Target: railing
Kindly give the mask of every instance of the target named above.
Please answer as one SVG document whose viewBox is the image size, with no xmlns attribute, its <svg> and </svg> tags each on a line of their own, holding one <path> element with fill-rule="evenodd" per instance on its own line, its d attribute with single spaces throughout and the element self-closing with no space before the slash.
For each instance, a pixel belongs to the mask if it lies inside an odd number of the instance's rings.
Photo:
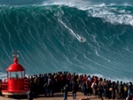
<svg viewBox="0 0 133 100">
<path fill-rule="evenodd" d="M 29 90 L 29 82 L 27 78 L 25 78 L 24 81 L 24 90 Z"/>
<path fill-rule="evenodd" d="M 7 90 L 8 88 L 8 84 L 6 83 L 8 83 L 7 80 L 8 79 L 4 79 L 2 82 L 2 90 Z"/>
</svg>

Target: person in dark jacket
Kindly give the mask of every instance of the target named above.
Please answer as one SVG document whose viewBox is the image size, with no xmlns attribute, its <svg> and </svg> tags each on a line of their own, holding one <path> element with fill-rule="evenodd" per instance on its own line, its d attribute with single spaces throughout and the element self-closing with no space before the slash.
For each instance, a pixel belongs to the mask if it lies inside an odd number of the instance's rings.
<svg viewBox="0 0 133 100">
<path fill-rule="evenodd" d="M 102 100 L 103 100 L 103 96 L 102 96 L 104 91 L 103 88 L 102 84 L 101 86 L 100 84 L 97 89 L 98 93 L 98 97 Z"/>
<path fill-rule="evenodd" d="M 73 99 L 76 99 L 76 94 L 78 90 L 78 84 L 77 83 L 73 81 L 72 84 L 72 91 Z"/>
<path fill-rule="evenodd" d="M 28 92 L 28 100 L 33 100 L 33 92 L 31 88 Z"/>
</svg>

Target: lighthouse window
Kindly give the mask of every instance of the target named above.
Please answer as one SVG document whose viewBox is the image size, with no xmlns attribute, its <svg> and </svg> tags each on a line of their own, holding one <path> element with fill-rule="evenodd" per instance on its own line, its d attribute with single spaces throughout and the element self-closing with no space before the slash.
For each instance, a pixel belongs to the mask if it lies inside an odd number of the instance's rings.
<svg viewBox="0 0 133 100">
<path fill-rule="evenodd" d="M 24 78 L 24 71 L 21 72 L 21 77 Z"/>
<path fill-rule="evenodd" d="M 10 78 L 11 76 L 11 72 L 8 72 L 8 76 L 6 77 Z"/>
<path fill-rule="evenodd" d="M 15 72 L 11 72 L 10 74 L 10 78 L 15 78 Z"/>
<path fill-rule="evenodd" d="M 21 72 L 16 72 L 16 78 L 21 78 Z"/>
<path fill-rule="evenodd" d="M 20 78 L 24 77 L 23 74 L 24 73 L 20 71 L 18 72 L 11 72 L 9 76 L 11 78 Z"/>
</svg>

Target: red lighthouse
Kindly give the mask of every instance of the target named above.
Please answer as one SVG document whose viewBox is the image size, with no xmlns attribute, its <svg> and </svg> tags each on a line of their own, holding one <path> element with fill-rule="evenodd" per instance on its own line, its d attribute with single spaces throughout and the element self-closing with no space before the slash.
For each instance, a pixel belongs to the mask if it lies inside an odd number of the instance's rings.
<svg viewBox="0 0 133 100">
<path fill-rule="evenodd" d="M 14 63 L 9 66 L 6 70 L 7 74 L 7 79 L 3 80 L 2 83 L 2 94 L 5 95 L 25 95 L 27 93 L 28 89 L 28 82 L 26 77 L 25 79 L 25 70 L 22 65 L 19 64 L 18 61 L 17 55 L 15 53 L 14 58 Z"/>
</svg>

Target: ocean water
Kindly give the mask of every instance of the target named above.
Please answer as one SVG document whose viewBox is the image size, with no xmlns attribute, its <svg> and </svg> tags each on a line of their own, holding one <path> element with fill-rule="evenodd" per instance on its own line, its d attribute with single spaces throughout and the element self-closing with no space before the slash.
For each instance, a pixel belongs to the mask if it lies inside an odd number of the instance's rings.
<svg viewBox="0 0 133 100">
<path fill-rule="evenodd" d="M 18 52 L 19 58 L 19 63 L 26 69 L 26 73 L 29 75 L 44 73 L 63 71 L 75 72 L 76 73 L 94 75 L 111 79 L 117 80 L 132 81 L 133 69 L 133 11 L 133 1 L 129 0 L 119 0 L 115 1 L 111 0 L 51 0 L 12 0 L 12 2 L 9 0 L 0 0 L 0 78 L 6 77 L 6 70 L 13 62 L 13 51 L 16 50 L 20 52 Z"/>
</svg>

